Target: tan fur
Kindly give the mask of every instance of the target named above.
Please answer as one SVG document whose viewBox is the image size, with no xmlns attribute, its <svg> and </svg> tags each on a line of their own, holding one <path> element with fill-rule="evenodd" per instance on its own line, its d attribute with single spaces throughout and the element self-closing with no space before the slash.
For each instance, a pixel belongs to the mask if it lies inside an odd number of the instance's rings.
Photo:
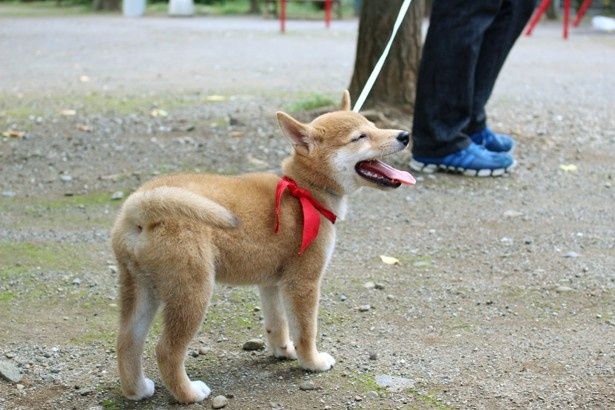
<svg viewBox="0 0 615 410">
<path fill-rule="evenodd" d="M 146 335 L 159 306 L 163 309 L 164 328 L 156 349 L 156 355 L 163 382 L 179 402 L 188 403 L 202 400 L 210 394 L 205 383 L 190 381 L 184 369 L 184 359 L 188 344 L 200 327 L 216 281 L 234 285 L 259 285 L 269 348 L 277 358 L 298 359 L 303 368 L 315 371 L 329 370 L 335 361 L 329 354 L 318 352 L 316 345 L 317 317 L 321 278 L 332 254 L 335 240 L 335 226 L 322 217 L 318 237 L 301 257 L 297 255 L 301 240 L 302 214 L 298 200 L 287 194 L 283 196 L 279 234 L 274 234 L 274 196 L 279 177 L 273 174 L 253 173 L 234 177 L 198 174 L 184 174 L 159 177 L 145 184 L 125 201 L 112 232 L 112 244 L 120 269 L 121 319 L 117 348 L 119 370 L 123 392 L 129 398 L 137 400 L 154 394 L 154 384 L 142 374 L 141 358 Z M 358 161 L 383 156 L 403 149 L 405 145 L 396 140 L 399 130 L 380 130 L 360 115 L 350 111 L 350 96 L 345 91 L 342 103 L 343 110 L 323 115 L 305 125 L 281 112 L 277 114 L 280 126 L 295 148 L 293 155 L 284 161 L 282 170 L 333 212 L 343 217 L 347 195 L 362 186 L 380 187 L 356 175 L 354 166 Z M 369 136 L 357 142 L 349 141 L 362 133 Z"/>
</svg>

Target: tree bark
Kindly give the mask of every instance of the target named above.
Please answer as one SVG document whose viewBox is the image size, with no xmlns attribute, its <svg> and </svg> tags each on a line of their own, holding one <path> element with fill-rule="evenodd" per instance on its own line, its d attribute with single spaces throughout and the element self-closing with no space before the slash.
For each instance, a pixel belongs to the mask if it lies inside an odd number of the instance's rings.
<svg viewBox="0 0 615 410">
<path fill-rule="evenodd" d="M 423 0 L 414 0 L 411 5 L 401 25 L 382 70 L 364 105 L 363 109 L 370 108 L 385 112 L 407 114 L 413 113 L 416 84 L 422 45 L 422 33 L 421 29 L 422 21 L 425 11 Z M 394 23 L 403 0 L 390 0 L 386 2 L 379 0 L 364 0 L 361 11 L 354 71 L 349 89 L 353 100 L 358 97 L 390 37 Z"/>
<path fill-rule="evenodd" d="M 261 9 L 259 4 L 259 0 L 250 0 L 250 5 L 249 14 L 259 14 L 261 13 Z"/>
<path fill-rule="evenodd" d="M 95 10 L 107 10 L 112 11 L 119 10 L 121 5 L 121 0 L 93 0 L 92 4 L 92 8 Z"/>
</svg>

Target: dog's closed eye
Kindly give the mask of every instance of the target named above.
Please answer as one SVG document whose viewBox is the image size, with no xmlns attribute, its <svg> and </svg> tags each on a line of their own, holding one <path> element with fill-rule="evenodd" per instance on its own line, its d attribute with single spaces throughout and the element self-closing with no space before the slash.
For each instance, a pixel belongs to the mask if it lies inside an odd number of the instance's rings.
<svg viewBox="0 0 615 410">
<path fill-rule="evenodd" d="M 367 138 L 367 135 L 366 134 L 362 134 L 354 138 L 352 138 L 350 142 L 357 142 L 362 139 Z"/>
</svg>

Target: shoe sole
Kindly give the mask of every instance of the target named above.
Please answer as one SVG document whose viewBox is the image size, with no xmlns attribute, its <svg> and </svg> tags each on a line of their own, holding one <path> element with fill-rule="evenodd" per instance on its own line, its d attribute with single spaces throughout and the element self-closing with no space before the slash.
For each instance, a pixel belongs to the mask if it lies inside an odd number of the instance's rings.
<svg viewBox="0 0 615 410">
<path fill-rule="evenodd" d="M 411 159 L 409 165 L 412 170 L 419 172 L 430 174 L 434 173 L 438 171 L 450 172 L 465 175 L 463 176 L 484 177 L 498 177 L 508 173 L 513 168 L 517 165 L 515 160 L 509 167 L 504 168 L 475 170 L 471 169 L 467 169 L 460 167 L 449 166 L 438 164 L 427 164 Z"/>
</svg>

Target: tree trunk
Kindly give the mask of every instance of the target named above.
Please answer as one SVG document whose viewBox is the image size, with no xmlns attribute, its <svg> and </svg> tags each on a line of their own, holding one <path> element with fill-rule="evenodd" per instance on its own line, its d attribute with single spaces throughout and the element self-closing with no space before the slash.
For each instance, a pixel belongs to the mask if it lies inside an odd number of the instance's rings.
<svg viewBox="0 0 615 410">
<path fill-rule="evenodd" d="M 121 5 L 121 0 L 93 0 L 92 4 L 92 8 L 95 10 L 108 10 L 112 11 L 119 10 Z"/>
<path fill-rule="evenodd" d="M 259 14 L 261 13 L 261 9 L 259 4 L 259 0 L 250 0 L 250 5 L 249 14 Z"/>
<path fill-rule="evenodd" d="M 404 19 L 393 43 L 388 57 L 377 80 L 365 103 L 363 108 L 373 108 L 381 111 L 406 115 L 413 112 L 416 83 L 421 53 L 422 39 L 421 24 L 425 12 L 423 0 L 414 0 L 411 5 Z M 349 90 L 353 99 L 358 97 L 390 37 L 393 26 L 403 0 L 391 0 L 384 2 L 377 0 L 363 0 L 360 17 L 359 31 L 354 70 Z"/>
</svg>

